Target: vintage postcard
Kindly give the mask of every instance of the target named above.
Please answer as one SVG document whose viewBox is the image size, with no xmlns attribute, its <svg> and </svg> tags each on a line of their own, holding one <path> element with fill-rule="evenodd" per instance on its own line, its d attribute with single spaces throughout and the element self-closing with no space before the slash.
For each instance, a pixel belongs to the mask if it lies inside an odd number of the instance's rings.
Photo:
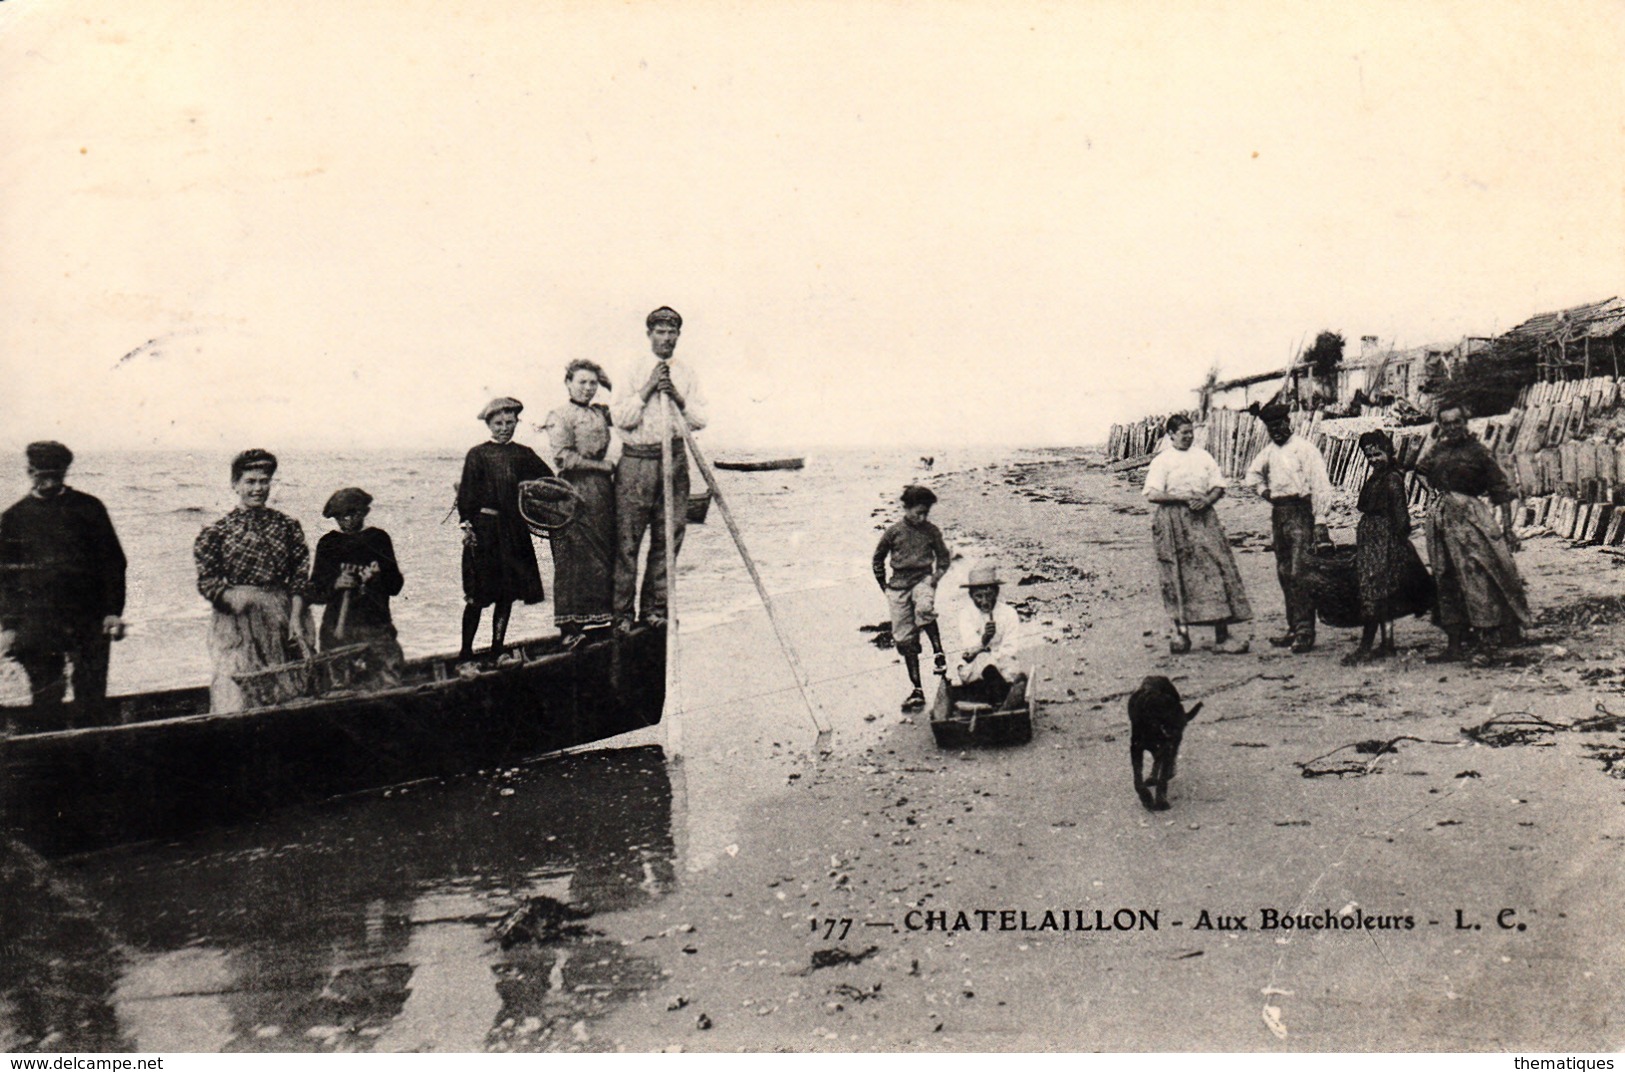
<svg viewBox="0 0 1625 1072">
<path fill-rule="evenodd" d="M 1625 840 L 1625 612 L 1618 593 L 1625 535 L 1625 155 L 1620 4 L 1173 2 L 382 3 L 0 2 L 0 782 L 0 1050 L 155 1054 L 647 1051 L 1589 1053 L 1619 1048 L 1625 936 L 1616 901 Z"/>
</svg>

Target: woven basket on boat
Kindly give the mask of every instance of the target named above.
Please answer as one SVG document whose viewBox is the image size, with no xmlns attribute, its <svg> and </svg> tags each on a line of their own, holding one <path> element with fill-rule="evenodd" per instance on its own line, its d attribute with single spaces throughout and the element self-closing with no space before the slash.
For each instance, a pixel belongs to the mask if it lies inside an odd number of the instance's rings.
<svg viewBox="0 0 1625 1072">
<path fill-rule="evenodd" d="M 248 708 L 270 707 L 300 699 L 307 699 L 352 688 L 367 678 L 370 671 L 369 648 L 365 643 L 340 647 L 302 660 L 232 676 L 243 693 Z"/>
<path fill-rule="evenodd" d="M 573 521 L 580 498 L 579 494 L 566 480 L 556 477 L 547 477 L 542 479 L 523 481 L 518 485 L 519 511 L 527 526 L 534 535 L 545 539 L 566 527 Z"/>
</svg>

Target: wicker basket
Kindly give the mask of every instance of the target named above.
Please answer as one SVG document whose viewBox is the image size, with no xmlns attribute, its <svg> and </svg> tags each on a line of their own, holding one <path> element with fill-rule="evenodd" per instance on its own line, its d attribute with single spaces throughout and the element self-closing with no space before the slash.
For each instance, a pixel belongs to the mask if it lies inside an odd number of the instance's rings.
<svg viewBox="0 0 1625 1072">
<path fill-rule="evenodd" d="M 272 707 L 298 700 L 351 689 L 367 679 L 371 671 L 369 646 L 363 644 L 344 646 L 301 660 L 247 673 L 233 675 L 233 679 L 242 691 L 248 708 Z"/>
<path fill-rule="evenodd" d="M 690 524 L 704 524 L 707 518 L 712 499 L 712 493 L 708 490 L 699 493 L 691 494 L 688 500 L 686 510 L 686 521 Z"/>
<path fill-rule="evenodd" d="M 1359 583 L 1355 546 L 1316 549 L 1306 579 L 1320 621 L 1332 627 L 1349 628 L 1362 626 Z M 1398 577 L 1391 581 L 1388 609 L 1390 619 L 1424 615 L 1432 609 L 1434 600 L 1434 584 L 1426 568 L 1412 551 L 1397 565 Z"/>
</svg>

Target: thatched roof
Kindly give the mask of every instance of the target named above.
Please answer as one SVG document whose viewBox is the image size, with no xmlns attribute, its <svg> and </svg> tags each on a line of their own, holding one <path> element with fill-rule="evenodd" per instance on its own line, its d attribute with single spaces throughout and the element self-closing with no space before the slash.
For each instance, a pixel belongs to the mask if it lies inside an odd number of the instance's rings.
<svg viewBox="0 0 1625 1072">
<path fill-rule="evenodd" d="M 1502 338 L 1512 341 L 1553 342 L 1609 337 L 1625 331 L 1625 301 L 1616 296 L 1605 300 L 1556 311 L 1538 314 L 1506 332 Z"/>
</svg>

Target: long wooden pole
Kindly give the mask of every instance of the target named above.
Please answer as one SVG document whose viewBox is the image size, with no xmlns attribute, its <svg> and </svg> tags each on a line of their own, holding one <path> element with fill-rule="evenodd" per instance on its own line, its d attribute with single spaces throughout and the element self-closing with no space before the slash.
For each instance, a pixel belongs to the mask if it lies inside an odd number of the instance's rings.
<svg viewBox="0 0 1625 1072">
<path fill-rule="evenodd" d="M 680 685 L 675 556 L 675 522 L 673 458 L 671 434 L 673 424 L 682 429 L 687 437 L 686 420 L 676 417 L 671 397 L 662 391 L 661 472 L 662 485 L 666 611 L 665 709 L 662 720 L 665 730 L 667 756 L 672 759 L 681 759 L 682 737 Z"/>
<path fill-rule="evenodd" d="M 695 442 L 685 420 L 678 420 L 676 424 L 688 450 L 712 494 L 715 503 L 754 583 L 771 623 L 781 650 L 792 671 L 805 706 L 818 734 L 828 733 L 830 728 L 808 689 L 808 678 L 781 625 L 771 598 L 744 541 L 710 466 Z"/>
</svg>

